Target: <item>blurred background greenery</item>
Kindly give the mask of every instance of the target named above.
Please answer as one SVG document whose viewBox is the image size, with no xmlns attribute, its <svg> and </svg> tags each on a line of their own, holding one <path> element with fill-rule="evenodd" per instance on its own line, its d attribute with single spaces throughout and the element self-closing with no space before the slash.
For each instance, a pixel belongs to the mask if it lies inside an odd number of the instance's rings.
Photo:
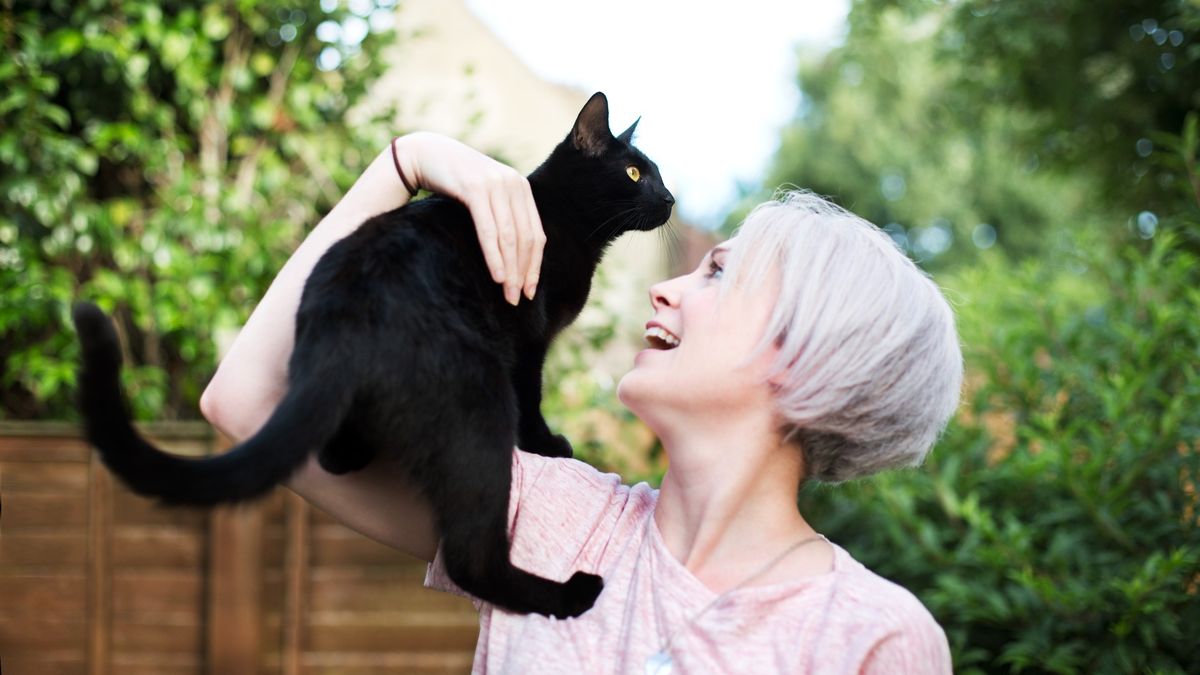
<svg viewBox="0 0 1200 675">
<path fill-rule="evenodd" d="M 1197 156 L 1200 85 L 1200 2 L 1120 0 L 857 0 L 842 45 L 802 64 L 796 80 L 805 95 L 760 186 L 748 187 L 723 229 L 783 183 L 812 188 L 877 223 L 936 278 L 956 307 L 969 370 L 962 409 L 924 467 L 844 485 L 806 487 L 799 499 L 814 523 L 873 569 L 915 591 L 946 629 L 959 673 L 1200 673 L 1200 377 L 1200 169 Z M 71 398 L 77 349 L 67 320 L 70 302 L 87 296 L 112 313 L 125 340 L 127 388 L 138 419 L 196 418 L 198 395 L 215 367 L 214 335 L 240 326 L 286 256 L 394 132 L 387 109 L 348 121 L 385 64 L 375 57 L 397 35 L 382 29 L 356 41 L 319 27 L 352 16 L 337 2 L 124 3 L 7 1 L 0 5 L 0 299 L 0 419 L 75 419 Z M 547 410 L 591 461 L 654 480 L 662 462 L 630 470 L 611 454 L 613 444 L 631 443 L 654 460 L 655 446 L 605 386 L 577 376 L 617 333 L 603 316 L 568 337 L 556 354 Z"/>
<path fill-rule="evenodd" d="M 384 66 L 373 57 L 391 36 L 384 32 L 351 47 L 317 37 L 319 24 L 351 15 L 336 4 L 313 1 L 284 4 L 269 2 L 207 3 L 130 2 L 117 9 L 108 2 L 6 2 L 0 11 L 6 56 L 0 63 L 0 209 L 0 350 L 5 362 L 0 401 L 5 418 L 71 418 L 73 370 L 77 355 L 68 313 L 73 298 L 88 297 L 113 314 L 125 339 L 128 382 L 135 416 L 144 419 L 198 417 L 197 397 L 215 367 L 214 330 L 239 326 L 300 238 L 337 199 L 390 136 L 383 123 L 350 125 L 345 116 Z M 339 51 L 365 52 L 340 64 Z M 337 57 L 338 68 L 323 67 Z"/>
</svg>

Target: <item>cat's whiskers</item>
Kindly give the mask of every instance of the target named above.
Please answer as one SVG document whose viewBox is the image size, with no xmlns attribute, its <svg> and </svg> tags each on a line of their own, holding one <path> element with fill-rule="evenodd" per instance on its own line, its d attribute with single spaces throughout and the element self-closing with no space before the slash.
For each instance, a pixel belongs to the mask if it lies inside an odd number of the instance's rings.
<svg viewBox="0 0 1200 675">
<path fill-rule="evenodd" d="M 631 205 L 638 205 L 642 202 L 637 199 L 612 199 L 605 203 L 592 205 L 587 209 L 587 213 L 592 213 L 608 211 L 614 206 Z"/>
<path fill-rule="evenodd" d="M 663 226 L 657 229 L 658 236 L 660 244 L 667 252 L 667 260 L 669 269 L 672 274 L 679 268 L 682 261 L 683 253 L 681 243 L 681 236 L 675 228 L 672 216 Z"/>
<path fill-rule="evenodd" d="M 630 214 L 639 211 L 639 206 L 635 204 L 635 205 L 627 209 L 618 212 L 596 226 L 584 239 L 585 242 L 589 241 L 592 237 L 594 235 L 601 231 L 604 227 L 614 220 L 620 217 L 626 217 Z"/>
</svg>

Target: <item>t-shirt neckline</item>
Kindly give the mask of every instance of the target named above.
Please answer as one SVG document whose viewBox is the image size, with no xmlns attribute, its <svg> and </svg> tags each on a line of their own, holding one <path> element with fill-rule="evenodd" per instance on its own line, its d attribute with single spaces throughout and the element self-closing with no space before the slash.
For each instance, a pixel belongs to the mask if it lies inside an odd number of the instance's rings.
<svg viewBox="0 0 1200 675">
<path fill-rule="evenodd" d="M 849 555 L 835 543 L 824 539 L 832 547 L 834 553 L 831 568 L 824 573 L 762 585 L 752 585 L 724 592 L 726 601 L 732 598 L 751 598 L 762 600 L 791 595 L 801 590 L 830 583 L 835 579 L 838 574 L 846 569 L 846 561 L 842 558 Z M 707 586 L 670 553 L 654 519 L 655 509 L 650 509 L 646 525 L 647 535 L 655 565 L 665 567 L 667 572 L 674 576 L 682 579 L 708 602 L 722 595 Z"/>
</svg>

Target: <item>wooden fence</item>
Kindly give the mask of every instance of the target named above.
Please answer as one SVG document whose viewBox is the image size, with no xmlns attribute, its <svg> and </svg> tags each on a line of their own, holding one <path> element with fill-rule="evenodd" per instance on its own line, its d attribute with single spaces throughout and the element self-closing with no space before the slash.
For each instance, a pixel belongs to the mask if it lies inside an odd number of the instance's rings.
<svg viewBox="0 0 1200 675">
<path fill-rule="evenodd" d="M 256 504 L 210 511 L 163 508 L 130 493 L 113 479 L 70 425 L 0 423 L 0 667 L 5 675 L 125 675 L 242 674 L 381 675 L 385 673 L 468 673 L 477 632 L 477 615 L 467 601 L 421 588 L 425 564 L 355 534 L 283 488 Z M 210 455 L 221 443 L 204 424 L 146 424 L 144 432 L 162 446 L 180 454 Z"/>
</svg>

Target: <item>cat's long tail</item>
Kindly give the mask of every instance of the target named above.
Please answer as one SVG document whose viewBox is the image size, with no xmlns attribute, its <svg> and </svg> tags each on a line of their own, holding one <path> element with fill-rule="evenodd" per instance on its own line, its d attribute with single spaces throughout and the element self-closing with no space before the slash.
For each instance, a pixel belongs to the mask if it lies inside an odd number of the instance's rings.
<svg viewBox="0 0 1200 675">
<path fill-rule="evenodd" d="M 310 379 L 313 385 L 292 387 L 259 432 L 223 455 L 200 459 L 186 458 L 163 452 L 145 440 L 133 427 L 119 382 L 121 355 L 114 326 L 97 306 L 80 302 L 73 307 L 73 318 L 84 350 L 79 379 L 80 404 L 88 440 L 98 449 L 105 464 L 136 493 L 158 498 L 170 504 L 209 505 L 241 501 L 261 496 L 296 470 L 310 453 L 322 447 L 334 434 L 349 408 L 351 397 L 329 385 L 338 378 Z"/>
</svg>

